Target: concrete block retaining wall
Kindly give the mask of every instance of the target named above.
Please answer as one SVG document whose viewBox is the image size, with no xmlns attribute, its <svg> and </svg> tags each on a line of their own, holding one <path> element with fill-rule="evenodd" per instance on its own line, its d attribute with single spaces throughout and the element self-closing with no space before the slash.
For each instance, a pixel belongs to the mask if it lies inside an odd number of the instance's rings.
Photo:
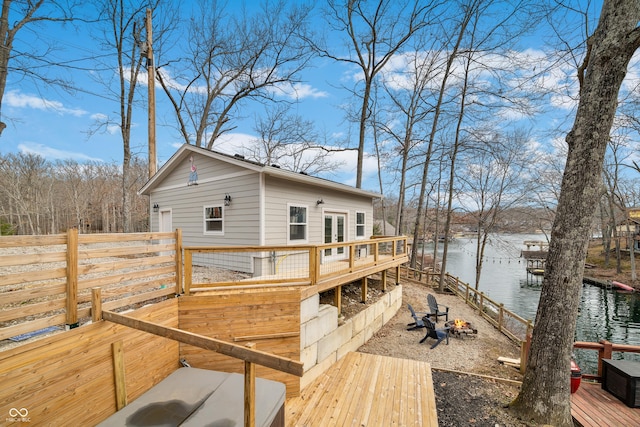
<svg viewBox="0 0 640 427">
<path fill-rule="evenodd" d="M 319 295 L 315 295 L 301 302 L 301 327 L 300 332 L 301 360 L 304 364 L 305 373 L 301 381 L 301 388 L 303 388 L 326 370 L 334 363 L 350 351 L 355 351 L 367 341 L 395 315 L 402 304 L 402 286 L 391 286 L 387 292 L 375 303 L 338 326 L 338 312 L 337 307 L 319 304 Z"/>
</svg>

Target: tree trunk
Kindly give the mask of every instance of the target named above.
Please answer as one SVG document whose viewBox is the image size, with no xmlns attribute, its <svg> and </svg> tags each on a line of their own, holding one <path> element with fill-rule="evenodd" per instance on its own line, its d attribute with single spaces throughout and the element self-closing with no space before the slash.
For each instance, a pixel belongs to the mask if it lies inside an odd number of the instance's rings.
<svg viewBox="0 0 640 427">
<path fill-rule="evenodd" d="M 631 231 L 630 222 L 627 216 L 626 222 L 627 244 L 629 251 L 630 261 L 631 279 L 632 283 L 631 284 L 635 285 L 637 280 L 636 273 L 635 259 L 634 252 L 635 248 L 634 241 L 634 235 Z"/>
<path fill-rule="evenodd" d="M 572 350 L 585 261 L 591 223 L 598 200 L 605 152 L 617 104 L 617 96 L 629 62 L 638 45 L 638 31 L 636 27 L 640 18 L 640 3 L 636 0 L 605 0 L 597 29 L 587 42 L 588 49 L 583 66 L 578 76 L 581 83 L 579 104 L 573 128 L 566 137 L 568 152 L 556 217 L 553 225 L 544 278 L 526 371 L 520 393 L 511 406 L 523 420 L 558 426 L 573 426 L 570 403 L 570 359 Z"/>
</svg>

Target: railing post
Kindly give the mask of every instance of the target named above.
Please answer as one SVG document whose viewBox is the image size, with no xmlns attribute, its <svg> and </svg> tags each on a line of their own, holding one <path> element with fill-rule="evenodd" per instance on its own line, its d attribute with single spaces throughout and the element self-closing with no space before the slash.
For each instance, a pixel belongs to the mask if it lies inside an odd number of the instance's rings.
<svg viewBox="0 0 640 427">
<path fill-rule="evenodd" d="M 478 306 L 478 312 L 481 317 L 483 316 L 484 295 L 484 293 L 482 292 L 480 292 L 480 300 Z"/>
<path fill-rule="evenodd" d="M 245 360 L 244 365 L 244 423 L 245 427 L 255 427 L 255 365 L 251 362 Z M 256 345 L 255 343 L 247 343 L 246 348 L 254 349 Z"/>
<path fill-rule="evenodd" d="M 353 272 L 354 271 L 355 259 L 355 244 L 351 244 L 348 246 L 349 250 L 349 272 Z"/>
<path fill-rule="evenodd" d="M 119 410 L 123 408 L 128 404 L 126 390 L 125 367 L 123 343 L 122 339 L 112 343 L 112 359 L 114 374 L 114 379 L 116 399 L 116 409 Z"/>
<path fill-rule="evenodd" d="M 520 370 L 521 373 L 524 374 L 526 370 L 526 366 L 528 361 L 528 357 L 530 349 L 532 336 L 528 329 L 526 334 L 525 341 L 522 342 L 521 347 Z M 530 321 L 529 324 L 530 326 Z"/>
<path fill-rule="evenodd" d="M 192 251 L 189 249 L 185 249 L 184 254 L 184 291 L 185 295 L 190 296 L 190 290 L 192 283 L 192 272 L 193 274 L 192 265 Z"/>
<path fill-rule="evenodd" d="M 78 285 L 78 230 L 72 228 L 67 231 L 67 260 L 66 301 L 66 324 L 67 328 L 72 329 L 78 327 L 78 309 L 77 305 Z"/>
<path fill-rule="evenodd" d="M 92 300 L 91 298 L 92 304 L 91 308 L 92 322 L 94 323 L 102 320 L 102 303 L 101 288 L 91 288 L 92 296 Z"/>
<path fill-rule="evenodd" d="M 379 259 L 379 244 L 376 240 L 373 244 L 373 251 L 374 259 L 374 263 L 377 263 Z"/>
<path fill-rule="evenodd" d="M 501 333 L 502 331 L 502 329 L 504 317 L 504 305 L 502 302 L 499 307 L 498 324 L 498 329 Z"/>
<path fill-rule="evenodd" d="M 602 348 L 598 352 L 598 368 L 597 375 L 602 378 L 603 369 L 603 365 L 602 360 L 605 359 L 611 359 L 612 355 L 612 347 L 613 347 L 612 343 L 606 340 L 601 340 L 599 341 L 602 345 Z"/>
<path fill-rule="evenodd" d="M 317 284 L 319 280 L 320 262 L 320 258 L 319 254 L 320 250 L 318 246 L 314 246 L 309 248 L 309 279 L 312 286 Z"/>
<path fill-rule="evenodd" d="M 183 276 L 183 272 L 182 251 L 183 247 L 182 240 L 182 232 L 179 227 L 175 232 L 175 247 L 176 277 L 176 287 L 175 291 L 176 295 L 182 294 Z"/>
<path fill-rule="evenodd" d="M 469 298 L 470 290 L 469 284 L 465 283 L 465 302 L 468 306 L 469 302 Z M 457 277 L 456 276 L 456 281 L 460 280 Z"/>
</svg>

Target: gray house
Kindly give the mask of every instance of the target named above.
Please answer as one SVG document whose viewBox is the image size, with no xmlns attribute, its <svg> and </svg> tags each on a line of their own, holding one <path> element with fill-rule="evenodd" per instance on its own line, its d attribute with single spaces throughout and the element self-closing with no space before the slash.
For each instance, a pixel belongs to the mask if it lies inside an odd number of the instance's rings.
<svg viewBox="0 0 640 427">
<path fill-rule="evenodd" d="M 182 229 L 184 246 L 262 246 L 267 245 L 290 246 L 354 241 L 369 239 L 373 230 L 373 201 L 381 195 L 335 182 L 281 169 L 275 165 L 265 165 L 244 159 L 241 155 L 232 156 L 186 144 L 179 149 L 141 189 L 139 193 L 150 197 L 151 212 L 150 225 L 152 231 L 167 232 L 178 228 Z M 338 258 L 346 256 L 338 247 L 325 252 L 326 258 Z"/>
</svg>

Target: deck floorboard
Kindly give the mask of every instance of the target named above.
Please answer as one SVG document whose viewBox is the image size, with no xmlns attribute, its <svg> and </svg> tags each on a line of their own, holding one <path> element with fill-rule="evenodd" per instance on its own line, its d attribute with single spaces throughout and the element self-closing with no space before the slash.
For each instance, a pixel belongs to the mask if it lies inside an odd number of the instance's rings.
<svg viewBox="0 0 640 427">
<path fill-rule="evenodd" d="M 583 382 L 575 393 L 571 395 L 572 413 L 573 418 L 580 426 L 587 427 L 616 426 L 640 426 L 640 408 L 631 408 L 626 405 L 616 397 L 605 390 L 601 389 L 601 384 L 592 384 Z"/>
<path fill-rule="evenodd" d="M 406 425 L 437 426 L 437 415 L 431 370 L 429 363 L 417 361 L 363 353 L 350 352 L 304 389 L 299 397 L 288 399 L 286 405 L 286 426 L 401 426 Z"/>
</svg>

